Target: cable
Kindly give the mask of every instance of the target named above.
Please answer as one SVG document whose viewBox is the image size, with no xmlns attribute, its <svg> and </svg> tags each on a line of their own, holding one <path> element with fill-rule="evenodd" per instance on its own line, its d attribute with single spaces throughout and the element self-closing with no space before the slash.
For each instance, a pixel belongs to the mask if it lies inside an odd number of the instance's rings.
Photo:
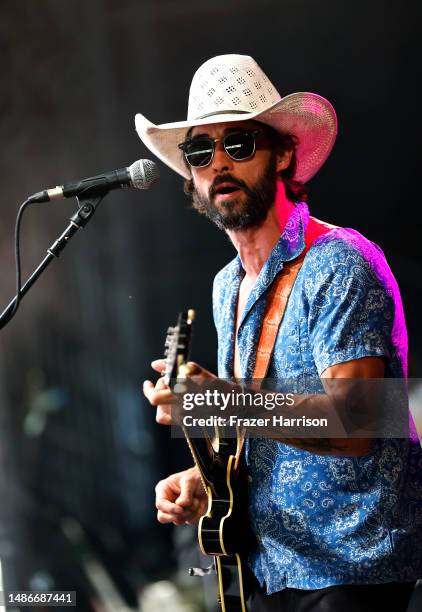
<svg viewBox="0 0 422 612">
<path fill-rule="evenodd" d="M 27 200 L 20 206 L 15 225 L 15 258 L 16 280 L 16 290 L 15 303 L 6 320 L 1 322 L 0 328 L 2 328 L 11 320 L 18 310 L 21 299 L 21 268 L 20 245 L 20 230 L 23 214 L 26 207 L 33 202 Z"/>
</svg>

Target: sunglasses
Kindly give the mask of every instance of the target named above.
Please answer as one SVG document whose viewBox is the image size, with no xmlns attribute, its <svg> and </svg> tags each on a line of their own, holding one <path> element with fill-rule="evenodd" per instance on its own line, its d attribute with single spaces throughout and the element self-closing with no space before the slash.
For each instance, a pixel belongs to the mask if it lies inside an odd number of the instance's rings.
<svg viewBox="0 0 422 612">
<path fill-rule="evenodd" d="M 213 158 L 215 151 L 215 144 L 221 140 L 224 150 L 229 157 L 236 161 L 246 160 L 254 155 L 256 148 L 256 137 L 262 130 L 245 130 L 229 133 L 221 139 L 215 139 L 203 136 L 188 138 L 177 146 L 183 151 L 187 163 L 192 167 L 204 167 L 210 164 Z"/>
</svg>

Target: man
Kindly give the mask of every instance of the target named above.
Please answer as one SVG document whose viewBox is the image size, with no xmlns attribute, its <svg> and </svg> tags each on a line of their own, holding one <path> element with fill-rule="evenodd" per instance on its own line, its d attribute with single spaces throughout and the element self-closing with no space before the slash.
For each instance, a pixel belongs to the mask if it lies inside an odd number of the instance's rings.
<svg viewBox="0 0 422 612">
<path fill-rule="evenodd" d="M 216 275 L 213 294 L 214 316 L 218 334 L 219 377 L 252 378 L 254 370 L 256 350 L 270 287 L 284 267 L 308 250 L 289 297 L 269 365 L 268 377 L 301 381 L 309 377 L 358 379 L 406 376 L 407 337 L 398 287 L 379 248 L 354 231 L 329 226 L 320 238 L 311 235 L 305 185 L 327 159 L 335 140 L 337 124 L 334 108 L 322 97 L 309 93 L 292 94 L 282 98 L 254 60 L 248 56 L 229 55 L 212 58 L 200 67 L 192 81 L 187 122 L 155 126 L 138 114 L 135 123 L 142 141 L 162 160 L 186 179 L 185 190 L 192 194 L 194 206 L 227 233 L 239 255 Z M 422 576 L 422 452 L 413 431 L 410 439 L 290 439 L 250 438 L 244 451 L 250 482 L 248 512 L 259 544 L 248 561 L 258 582 L 250 604 L 253 612 L 269 610 L 344 612 L 372 612 L 385 608 L 405 612 L 415 580 Z M 206 501 L 197 470 L 192 468 L 164 479 L 157 486 L 158 521 L 194 524 L 205 511 Z M 169 424 L 172 395 L 161 379 L 155 385 L 145 380 L 144 393 L 152 405 L 157 406 L 157 422 Z M 191 364 L 190 374 L 205 377 L 213 376 L 196 364 Z M 163 372 L 163 360 L 153 362 L 153 369 Z"/>
</svg>

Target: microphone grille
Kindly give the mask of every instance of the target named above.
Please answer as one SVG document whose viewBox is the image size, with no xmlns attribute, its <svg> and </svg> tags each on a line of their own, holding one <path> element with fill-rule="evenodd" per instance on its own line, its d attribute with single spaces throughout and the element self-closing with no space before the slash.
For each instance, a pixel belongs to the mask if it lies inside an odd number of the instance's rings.
<svg viewBox="0 0 422 612">
<path fill-rule="evenodd" d="M 155 162 L 147 159 L 142 159 L 133 163 L 129 168 L 131 178 L 133 187 L 139 189 L 148 189 L 159 179 L 159 169 Z"/>
</svg>

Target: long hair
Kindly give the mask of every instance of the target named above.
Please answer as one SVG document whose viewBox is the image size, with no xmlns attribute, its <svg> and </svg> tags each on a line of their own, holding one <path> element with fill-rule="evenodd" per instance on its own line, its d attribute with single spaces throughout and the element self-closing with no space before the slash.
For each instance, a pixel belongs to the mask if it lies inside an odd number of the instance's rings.
<svg viewBox="0 0 422 612">
<path fill-rule="evenodd" d="M 308 201 L 308 190 L 306 186 L 293 178 L 296 171 L 296 149 L 298 142 L 297 137 L 291 134 L 285 133 L 280 133 L 266 124 L 260 123 L 260 127 L 264 129 L 264 133 L 266 134 L 270 142 L 271 148 L 274 153 L 284 153 L 286 150 L 293 151 L 289 166 L 285 169 L 279 172 L 279 177 L 283 182 L 285 186 L 286 196 L 291 202 Z M 195 190 L 193 179 L 184 179 L 184 190 L 185 194 L 191 196 Z M 188 138 L 192 129 L 192 127 L 187 134 Z M 188 168 L 190 168 L 185 159 L 184 161 Z"/>
</svg>

